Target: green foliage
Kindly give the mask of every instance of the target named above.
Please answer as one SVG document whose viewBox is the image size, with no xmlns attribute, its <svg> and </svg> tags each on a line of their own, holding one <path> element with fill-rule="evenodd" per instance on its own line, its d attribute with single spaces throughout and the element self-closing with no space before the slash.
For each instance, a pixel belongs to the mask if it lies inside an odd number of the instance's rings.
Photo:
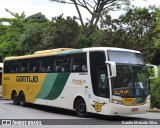
<svg viewBox="0 0 160 128">
<path fill-rule="evenodd" d="M 151 108 L 160 108 L 160 71 L 159 73 L 159 77 L 157 79 L 153 80 L 151 80 L 151 85 L 150 83 L 151 91 Z M 160 70 L 160 66 L 158 66 L 159 72 Z"/>
<path fill-rule="evenodd" d="M 19 50 L 18 51 L 19 45 L 18 43 L 17 43 L 19 35 L 19 33 L 21 30 L 17 28 L 7 28 L 4 33 L 6 34 L 1 35 L 0 38 L 1 45 L 0 46 L 0 51 L 2 51 L 9 54 L 10 55 L 15 55 L 15 52 L 16 54 Z"/>
<path fill-rule="evenodd" d="M 78 24 L 75 20 L 74 18 L 68 17 L 66 19 L 62 16 L 64 15 L 61 15 L 52 19 L 53 20 L 44 31 L 43 40 L 42 44 L 43 43 L 45 47 L 45 49 L 51 48 L 66 47 L 73 47 L 71 48 L 75 47 L 76 38 L 79 34 L 79 30 L 80 28 Z"/>
<path fill-rule="evenodd" d="M 71 18 L 71 17 L 64 18 L 63 15 L 54 18 L 50 22 L 42 13 L 37 13 L 27 17 L 26 18 L 24 12 L 21 14 L 14 13 L 6 9 L 6 11 L 10 13 L 15 18 L 0 18 L 0 47 L 1 49 L 0 54 L 3 56 L 14 55 L 18 55 L 32 53 L 38 50 L 55 48 L 62 47 L 74 47 L 78 48 L 96 46 L 119 47 L 138 50 L 142 52 L 147 62 L 157 62 L 155 58 L 159 57 L 159 28 L 159 24 L 160 19 L 156 17 L 160 15 L 159 9 L 155 7 L 151 7 L 147 8 L 128 8 L 127 12 L 123 15 L 122 15 L 117 19 L 112 19 L 111 16 L 103 12 L 103 15 L 100 26 L 101 26 L 101 29 L 97 29 L 91 33 L 88 37 L 85 34 L 88 29 L 88 25 L 81 26 L 75 21 L 76 19 L 75 17 Z M 9 23 L 6 25 L 2 23 Z"/>
<path fill-rule="evenodd" d="M 41 23 L 49 21 L 42 13 L 38 13 L 33 15 L 32 15 L 26 18 L 25 17 L 25 22 L 34 22 Z"/>
<path fill-rule="evenodd" d="M 0 47 L 1 49 L 0 54 L 3 56 L 15 55 L 28 54 L 32 53 L 38 50 L 55 48 L 62 47 L 74 47 L 78 48 L 96 46 L 119 47 L 138 50 L 142 52 L 147 62 L 156 61 L 157 56 L 159 56 L 158 40 L 156 44 L 156 41 L 154 41 L 159 39 L 159 29 L 158 24 L 160 20 L 156 18 L 159 16 L 159 9 L 155 7 L 151 7 L 147 8 L 131 8 L 127 10 L 126 14 L 122 15 L 117 19 L 112 19 L 111 16 L 103 12 L 103 15 L 100 26 L 101 26 L 101 29 L 96 28 L 96 30 L 91 33 L 89 37 L 84 34 L 88 31 L 88 25 L 90 24 L 84 26 L 80 26 L 76 21 L 76 17 L 71 18 L 71 17 L 64 18 L 63 15 L 53 18 L 50 22 L 42 13 L 37 13 L 27 17 L 26 18 L 24 12 L 21 14 L 14 13 L 6 9 L 6 11 L 10 13 L 15 18 L 0 18 Z M 3 24 L 5 22 L 9 23 L 7 25 Z"/>
<path fill-rule="evenodd" d="M 160 49 L 160 33 L 159 35 L 160 31 L 160 9 L 158 9 L 160 8 L 156 9 L 156 14 L 155 12 L 156 16 L 156 21 L 155 19 L 156 23 L 154 30 L 154 34 L 155 33 L 152 39 L 153 41 L 154 47 L 153 45 L 154 51 L 154 55 L 152 59 L 152 63 L 157 64 L 157 65 L 160 64 L 160 58 L 159 60 L 160 56 L 160 51 L 159 53 Z"/>
<path fill-rule="evenodd" d="M 0 18 L 1 23 L 0 26 L 0 49 L 1 61 L 6 56 L 25 55 L 24 54 L 32 53 L 39 49 L 39 47 L 41 43 L 43 31 L 44 28 L 46 28 L 47 24 L 49 21 L 40 13 L 36 14 L 26 18 L 24 12 L 20 15 L 12 12 L 7 9 L 5 10 L 10 13 L 15 18 Z"/>
<path fill-rule="evenodd" d="M 19 20 L 24 20 L 25 16 L 25 13 L 23 11 L 21 15 L 17 14 L 19 13 L 14 13 L 7 9 L 4 10 L 7 10 L 5 11 L 9 13 L 14 17 Z"/>
<path fill-rule="evenodd" d="M 106 13 L 108 14 L 110 10 L 111 11 L 117 11 L 121 9 L 128 8 L 132 0 L 95 0 L 77 0 L 49 0 L 51 1 L 66 4 L 70 4 L 74 5 L 77 11 L 79 17 L 78 18 L 80 21 L 82 28 L 86 30 L 83 34 L 83 36 L 89 37 L 94 32 L 97 30 L 98 23 L 103 15 Z M 90 18 L 86 19 L 88 20 L 87 24 L 84 23 L 83 18 L 83 14 L 81 12 L 80 7 L 87 11 L 90 15 Z"/>
<path fill-rule="evenodd" d="M 1 61 L 6 56 L 21 55 L 34 53 L 35 51 L 45 49 L 49 49 L 61 47 L 76 47 L 76 39 L 79 34 L 80 27 L 78 23 L 76 22 L 74 18 L 69 17 L 65 18 L 61 15 L 52 19 L 52 21 L 49 21 L 43 14 L 39 13 L 32 15 L 26 18 L 24 12 L 20 15 L 12 12 L 7 9 L 5 10 L 10 13 L 15 18 L 0 18 L 0 49 Z"/>
<path fill-rule="evenodd" d="M 157 33 L 157 31 L 155 31 L 156 21 L 156 17 L 157 19 L 156 11 L 159 9 L 155 7 L 151 7 L 147 8 L 130 8 L 126 13 L 126 14 L 120 16 L 119 19 L 111 19 L 108 15 L 102 20 L 101 25 L 104 28 L 105 25 L 105 35 L 103 39 L 99 42 L 99 45 L 106 46 L 113 46 L 125 48 L 138 50 L 142 52 L 144 56 L 146 61 L 149 62 L 151 61 L 155 53 L 154 52 L 154 43 L 153 39 Z"/>
<path fill-rule="evenodd" d="M 23 25 L 22 23 L 24 19 L 24 13 L 23 13 L 20 15 L 16 13 L 13 13 L 6 9 L 6 11 L 10 13 L 10 14 L 15 17 L 13 18 L 0 18 L 1 23 L 0 26 L 0 50 L 1 62 L 5 56 L 21 55 L 20 44 L 18 41 L 19 36 L 23 31 Z M 7 25 L 3 25 L 3 23 L 8 23 Z"/>
<path fill-rule="evenodd" d="M 77 48 L 81 48 L 90 47 L 91 46 L 91 42 L 90 42 L 89 38 L 88 38 L 83 35 L 79 35 L 77 38 L 77 42 L 76 46 Z"/>
<path fill-rule="evenodd" d="M 29 23 L 25 23 L 24 26 L 24 30 L 22 34 L 20 34 L 19 38 L 19 42 L 21 45 L 22 46 L 21 49 L 22 50 L 24 54 L 30 54 L 40 49 L 41 49 L 42 42 L 43 36 L 43 32 L 44 30 L 48 25 L 50 23 L 46 22 L 42 23 L 32 22 L 34 23 L 30 22 Z"/>
</svg>

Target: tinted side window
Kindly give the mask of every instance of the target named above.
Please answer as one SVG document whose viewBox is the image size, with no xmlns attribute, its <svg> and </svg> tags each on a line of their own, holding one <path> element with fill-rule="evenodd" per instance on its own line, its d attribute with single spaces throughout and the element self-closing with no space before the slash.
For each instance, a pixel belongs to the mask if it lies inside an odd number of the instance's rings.
<svg viewBox="0 0 160 128">
<path fill-rule="evenodd" d="M 19 72 L 19 65 L 18 61 L 12 61 L 11 66 L 11 73 L 15 73 Z"/>
<path fill-rule="evenodd" d="M 4 64 L 4 73 L 10 73 L 11 71 L 11 61 L 5 61 Z"/>
<path fill-rule="evenodd" d="M 35 58 L 37 59 L 30 59 L 29 62 L 29 72 L 36 72 L 34 73 L 39 72 L 40 65 L 40 61 L 39 58 Z"/>
<path fill-rule="evenodd" d="M 87 66 L 87 58 L 86 53 L 82 53 L 78 54 L 74 54 L 70 56 L 71 59 L 70 72 L 87 72 L 88 71 Z"/>
<path fill-rule="evenodd" d="M 60 55 L 56 57 L 56 61 L 55 72 L 69 72 L 70 62 L 70 58 L 66 55 Z"/>
<path fill-rule="evenodd" d="M 45 57 L 41 58 L 41 62 L 40 66 L 41 64 L 40 68 L 40 72 L 54 72 L 54 65 L 55 61 L 54 63 L 55 60 L 53 56 L 47 56 L 49 57 Z"/>
<path fill-rule="evenodd" d="M 20 66 L 19 72 L 20 71 L 22 73 L 26 73 L 28 70 L 28 59 L 24 59 L 26 60 L 20 60 L 20 64 L 19 62 Z"/>
</svg>

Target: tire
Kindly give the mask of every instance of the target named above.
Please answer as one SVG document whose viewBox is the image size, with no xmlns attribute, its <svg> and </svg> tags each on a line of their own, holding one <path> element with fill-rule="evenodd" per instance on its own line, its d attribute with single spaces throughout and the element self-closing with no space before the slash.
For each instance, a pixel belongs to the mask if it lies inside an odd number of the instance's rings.
<svg viewBox="0 0 160 128">
<path fill-rule="evenodd" d="M 19 95 L 19 102 L 20 106 L 24 107 L 25 105 L 26 107 L 26 100 L 25 95 L 22 91 Z"/>
<path fill-rule="evenodd" d="M 12 96 L 13 104 L 18 105 L 19 103 L 19 99 L 16 92 L 14 92 L 16 91 L 12 92 Z"/>
<path fill-rule="evenodd" d="M 82 117 L 87 117 L 88 113 L 87 115 L 86 109 L 86 105 L 85 101 L 81 98 L 80 98 L 76 100 L 75 107 L 75 111 L 77 115 L 77 116 Z"/>
</svg>

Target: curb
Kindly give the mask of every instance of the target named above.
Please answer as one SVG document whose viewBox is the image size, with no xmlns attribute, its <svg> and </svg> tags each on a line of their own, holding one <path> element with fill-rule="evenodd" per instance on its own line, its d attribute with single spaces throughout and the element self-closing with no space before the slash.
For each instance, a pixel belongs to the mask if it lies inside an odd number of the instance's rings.
<svg viewBox="0 0 160 128">
<path fill-rule="evenodd" d="M 149 109 L 148 112 L 160 112 L 160 109 Z"/>
</svg>

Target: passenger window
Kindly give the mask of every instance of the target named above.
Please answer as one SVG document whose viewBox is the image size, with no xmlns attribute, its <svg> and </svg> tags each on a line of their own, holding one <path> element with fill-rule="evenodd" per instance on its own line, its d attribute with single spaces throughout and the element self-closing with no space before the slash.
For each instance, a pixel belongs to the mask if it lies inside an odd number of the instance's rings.
<svg viewBox="0 0 160 128">
<path fill-rule="evenodd" d="M 13 61 L 11 65 L 11 71 L 12 73 L 16 73 L 19 72 L 19 66 L 17 61 Z"/>
<path fill-rule="evenodd" d="M 88 71 L 87 66 L 87 62 L 86 53 L 81 53 L 79 54 L 75 54 L 71 55 L 71 60 L 70 71 L 73 72 L 87 72 Z"/>
<path fill-rule="evenodd" d="M 40 60 L 38 59 L 33 59 L 35 60 L 30 60 L 29 63 L 29 72 L 36 72 L 34 73 L 39 72 Z"/>
<path fill-rule="evenodd" d="M 68 56 L 64 55 L 60 55 L 56 57 L 56 64 L 55 71 L 58 72 L 69 72 L 70 60 L 70 58 Z"/>
<path fill-rule="evenodd" d="M 10 73 L 11 71 L 11 61 L 5 61 L 4 64 L 4 73 Z"/>
<path fill-rule="evenodd" d="M 51 57 L 46 57 L 42 58 L 41 62 L 40 71 L 41 72 L 54 72 L 54 59 L 55 61 L 54 57 L 50 56 Z"/>
<path fill-rule="evenodd" d="M 22 73 L 26 73 L 28 68 L 28 61 L 26 60 L 21 60 L 20 65 L 20 72 Z"/>
</svg>

